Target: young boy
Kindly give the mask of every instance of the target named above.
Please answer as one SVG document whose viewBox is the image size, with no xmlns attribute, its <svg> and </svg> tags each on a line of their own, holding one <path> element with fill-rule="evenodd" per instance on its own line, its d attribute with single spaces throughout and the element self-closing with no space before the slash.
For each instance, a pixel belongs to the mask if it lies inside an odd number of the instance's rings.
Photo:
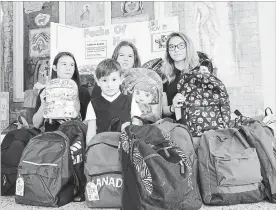
<svg viewBox="0 0 276 210">
<path fill-rule="evenodd" d="M 122 70 L 120 64 L 116 60 L 110 59 L 106 59 L 99 63 L 95 71 L 96 81 L 102 92 L 100 97 L 93 98 L 88 105 L 86 117 L 85 119 L 88 123 L 88 127 L 86 139 L 87 144 L 97 133 L 108 131 L 111 125 L 114 120 L 119 119 L 122 125 L 121 130 L 130 124 L 131 117 L 136 116 L 141 116 L 141 112 L 135 100 L 132 100 L 132 96 L 123 95 L 120 90 L 120 86 L 122 83 L 122 77 L 121 79 Z"/>
</svg>

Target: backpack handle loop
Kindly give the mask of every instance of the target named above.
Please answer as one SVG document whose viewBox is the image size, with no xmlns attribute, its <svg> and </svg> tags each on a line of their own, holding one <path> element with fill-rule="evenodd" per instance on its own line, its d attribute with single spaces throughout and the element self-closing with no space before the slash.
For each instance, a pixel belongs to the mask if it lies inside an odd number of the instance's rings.
<svg viewBox="0 0 276 210">
<path fill-rule="evenodd" d="M 144 119 L 139 116 L 133 116 L 131 119 L 130 124 L 133 125 L 133 119 L 136 119 L 140 120 L 143 124 L 144 125 L 150 124 L 154 122 L 149 121 Z"/>
<path fill-rule="evenodd" d="M 269 107 L 268 106 L 265 110 L 265 116 L 268 116 L 267 110 L 269 110 L 272 116 L 273 113 L 271 108 Z"/>
</svg>

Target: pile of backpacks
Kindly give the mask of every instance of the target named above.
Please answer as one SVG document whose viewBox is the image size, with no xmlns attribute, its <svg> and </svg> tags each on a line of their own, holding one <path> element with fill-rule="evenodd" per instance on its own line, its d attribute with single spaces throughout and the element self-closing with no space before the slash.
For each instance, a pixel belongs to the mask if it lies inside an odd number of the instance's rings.
<svg viewBox="0 0 276 210">
<path fill-rule="evenodd" d="M 276 204 L 276 142 L 272 125 L 275 121 L 269 116 L 267 108 L 265 119 L 256 119 L 243 116 L 239 111 L 235 111 L 237 118 L 231 122 L 229 97 L 225 87 L 219 79 L 211 74 L 202 74 L 197 69 L 183 75 L 177 87 L 179 93 L 183 94 L 186 98 L 184 106 L 181 110 L 181 119 L 177 122 L 167 118 L 153 122 L 137 116 L 143 125 L 130 124 L 121 132 L 106 132 L 98 134 L 85 146 L 86 125 L 76 120 L 64 122 L 57 131 L 41 133 L 29 133 L 33 130 L 22 130 L 20 134 L 11 132 L 7 134 L 1 146 L 1 195 L 15 195 L 15 203 L 39 206 L 59 207 L 74 201 L 85 201 L 89 208 L 120 208 L 126 210 L 146 209 L 167 210 L 175 209 L 184 210 L 195 210 L 200 209 L 203 203 L 207 205 L 229 205 L 259 202 L 265 200 Z M 19 148 L 16 153 L 13 148 Z"/>
</svg>

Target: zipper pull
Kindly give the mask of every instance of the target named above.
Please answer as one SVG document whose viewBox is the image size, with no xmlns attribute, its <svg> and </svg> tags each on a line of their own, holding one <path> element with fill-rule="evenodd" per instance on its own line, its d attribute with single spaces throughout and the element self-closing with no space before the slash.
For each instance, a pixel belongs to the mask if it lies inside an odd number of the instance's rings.
<svg viewBox="0 0 276 210">
<path fill-rule="evenodd" d="M 168 159 L 170 156 L 170 154 L 166 148 L 163 149 L 163 150 L 165 154 L 165 155 Z"/>
<path fill-rule="evenodd" d="M 6 182 L 6 175 L 3 175 L 3 186 L 5 186 Z"/>
<path fill-rule="evenodd" d="M 184 176 L 185 170 L 184 165 L 182 160 L 179 162 L 180 166 L 180 174 L 183 174 Z"/>
</svg>

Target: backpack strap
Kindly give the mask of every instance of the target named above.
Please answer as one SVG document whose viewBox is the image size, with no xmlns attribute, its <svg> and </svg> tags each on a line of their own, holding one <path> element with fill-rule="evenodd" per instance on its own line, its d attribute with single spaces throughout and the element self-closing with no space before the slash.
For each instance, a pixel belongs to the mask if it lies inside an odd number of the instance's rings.
<svg viewBox="0 0 276 210">
<path fill-rule="evenodd" d="M 189 157 L 186 156 L 183 151 L 179 148 L 175 147 L 175 150 L 178 154 L 181 159 L 179 162 L 180 166 L 180 173 L 182 174 L 186 173 L 185 172 L 184 166 L 185 164 L 189 172 L 188 173 L 189 178 L 188 179 L 188 183 L 189 187 L 191 187 L 193 189 L 191 176 L 193 175 L 192 170 L 193 170 L 192 167 L 192 163 Z"/>
<path fill-rule="evenodd" d="M 149 121 L 144 119 L 139 116 L 133 116 L 130 122 L 132 126 L 133 122 L 133 118 L 134 120 L 135 118 L 139 120 L 143 123 L 143 125 L 151 124 L 154 122 Z"/>
</svg>

